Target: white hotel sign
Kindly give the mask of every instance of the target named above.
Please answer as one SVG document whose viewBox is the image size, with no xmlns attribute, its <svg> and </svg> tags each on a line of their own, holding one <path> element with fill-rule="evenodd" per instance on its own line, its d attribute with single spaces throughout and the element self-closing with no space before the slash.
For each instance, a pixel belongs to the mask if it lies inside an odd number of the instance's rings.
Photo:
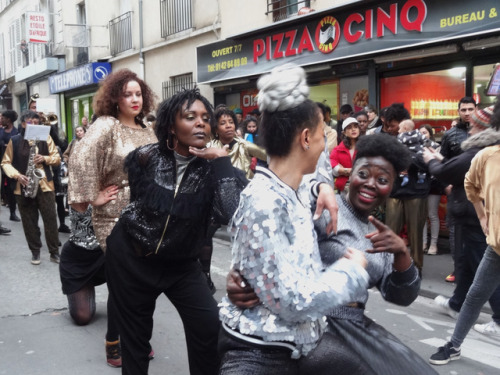
<svg viewBox="0 0 500 375">
<path fill-rule="evenodd" d="M 40 12 L 26 12 L 26 35 L 28 43 L 45 43 L 49 42 L 49 19 L 48 14 Z"/>
</svg>

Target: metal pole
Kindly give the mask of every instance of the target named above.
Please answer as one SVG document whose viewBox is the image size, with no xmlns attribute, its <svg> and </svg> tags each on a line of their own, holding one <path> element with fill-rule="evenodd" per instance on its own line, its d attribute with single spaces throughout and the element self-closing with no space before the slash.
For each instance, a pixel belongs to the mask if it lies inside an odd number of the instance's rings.
<svg viewBox="0 0 500 375">
<path fill-rule="evenodd" d="M 143 1 L 139 0 L 139 31 L 140 35 L 139 36 L 140 40 L 139 51 L 139 62 L 140 66 L 139 75 L 142 80 L 145 80 L 145 72 L 144 55 L 142 50 L 143 48 L 143 17 L 142 13 L 143 9 Z"/>
</svg>

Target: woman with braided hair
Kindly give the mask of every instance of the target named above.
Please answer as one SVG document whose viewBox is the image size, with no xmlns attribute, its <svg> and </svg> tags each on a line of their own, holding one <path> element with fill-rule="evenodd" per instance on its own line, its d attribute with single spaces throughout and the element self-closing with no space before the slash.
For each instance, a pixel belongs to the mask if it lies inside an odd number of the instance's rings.
<svg viewBox="0 0 500 375">
<path fill-rule="evenodd" d="M 220 374 L 296 374 L 299 367 L 299 359 L 310 352 L 318 344 L 324 329 L 323 316 L 334 307 L 351 301 L 355 293 L 364 290 L 367 284 L 366 261 L 362 253 L 353 249 L 347 251 L 344 258 L 328 268 L 322 267 L 309 201 L 317 196 L 318 184 L 307 186 L 301 183 L 303 176 L 314 172 L 320 155 L 324 150 L 324 124 L 321 111 L 315 103 L 307 98 L 309 91 L 302 68 L 287 64 L 258 79 L 259 108 L 263 113 L 261 126 L 263 143 L 269 157 L 269 169 L 257 167 L 257 173 L 241 195 L 240 204 L 232 220 L 232 262 L 255 290 L 262 303 L 251 309 L 239 309 L 225 297 L 220 305 L 221 331 L 219 338 L 219 350 L 223 360 Z"/>
</svg>

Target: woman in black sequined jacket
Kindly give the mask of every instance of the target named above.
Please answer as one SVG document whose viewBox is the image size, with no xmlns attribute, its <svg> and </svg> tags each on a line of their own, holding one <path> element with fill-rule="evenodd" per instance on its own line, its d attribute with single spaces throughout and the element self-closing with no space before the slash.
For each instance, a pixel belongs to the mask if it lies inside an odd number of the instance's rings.
<svg viewBox="0 0 500 375">
<path fill-rule="evenodd" d="M 123 364 L 123 374 L 147 374 L 148 366 L 149 342 L 152 332 L 154 310 L 157 297 L 163 292 L 177 309 L 183 321 L 187 342 L 190 374 L 216 374 L 219 362 L 216 348 L 219 325 L 217 305 L 210 291 L 197 259 L 209 220 L 224 224 L 228 222 L 237 207 L 243 185 L 227 154 L 227 149 L 204 148 L 209 138 L 213 112 L 211 105 L 197 89 L 181 91 L 160 106 L 155 129 L 159 142 L 138 148 L 128 156 L 125 165 L 128 171 L 131 200 L 124 210 L 116 226 L 107 240 L 106 271 L 110 296 L 116 303 L 118 320 L 121 337 Z"/>
</svg>

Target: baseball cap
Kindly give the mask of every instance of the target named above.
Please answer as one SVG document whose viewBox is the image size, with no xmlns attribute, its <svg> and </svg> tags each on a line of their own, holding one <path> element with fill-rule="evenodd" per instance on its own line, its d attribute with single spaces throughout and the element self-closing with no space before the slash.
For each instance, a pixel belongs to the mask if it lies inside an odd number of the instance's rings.
<svg viewBox="0 0 500 375">
<path fill-rule="evenodd" d="M 354 123 L 358 125 L 359 125 L 358 121 L 355 118 L 351 117 L 347 117 L 342 123 L 342 130 L 345 130 L 345 128 Z"/>
</svg>

